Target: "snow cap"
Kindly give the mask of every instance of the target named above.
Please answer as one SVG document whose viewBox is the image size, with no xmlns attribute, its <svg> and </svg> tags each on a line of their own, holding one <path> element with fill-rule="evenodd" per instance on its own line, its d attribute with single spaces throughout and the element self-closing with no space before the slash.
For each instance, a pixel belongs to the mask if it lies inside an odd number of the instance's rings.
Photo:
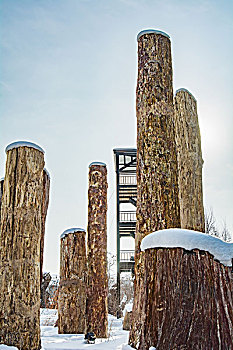
<svg viewBox="0 0 233 350">
<path fill-rule="evenodd" d="M 71 233 L 81 232 L 85 232 L 85 230 L 81 228 L 71 228 L 66 230 L 61 234 L 60 239 L 64 238 L 66 236 Z"/>
<path fill-rule="evenodd" d="M 90 162 L 89 168 L 92 166 L 97 165 L 101 166 L 105 166 L 106 168 L 106 164 L 102 162 L 92 162 L 91 164 Z"/>
<path fill-rule="evenodd" d="M 156 231 L 144 237 L 141 243 L 141 250 L 144 251 L 151 248 L 183 248 L 187 250 L 191 250 L 196 249 L 207 251 L 214 256 L 214 259 L 219 261 L 223 264 L 227 266 L 231 266 L 233 257 L 233 243 L 229 243 L 225 242 L 220 239 L 210 235 L 196 231 L 189 230 L 177 228 L 170 228 L 172 229 L 167 229 Z"/>
<path fill-rule="evenodd" d="M 175 95 L 181 91 L 186 92 L 197 102 L 196 98 L 195 98 L 191 92 L 185 88 L 181 88 L 177 90 L 176 89 Z"/>
<path fill-rule="evenodd" d="M 170 36 L 164 32 L 159 30 L 152 29 L 148 29 L 146 30 L 142 30 L 142 31 L 138 33 L 137 37 L 137 41 L 139 41 L 140 37 L 146 34 L 159 34 L 164 36 L 168 38 L 169 40 L 170 38 Z"/>
<path fill-rule="evenodd" d="M 8 145 L 5 150 L 6 154 L 9 150 L 11 150 L 15 148 L 22 147 L 26 147 L 33 148 L 38 150 L 44 154 L 45 153 L 43 149 L 39 146 L 34 143 L 26 141 L 16 141 L 18 142 L 14 142 Z"/>
<path fill-rule="evenodd" d="M 3 181 L 4 181 L 4 177 L 2 177 L 1 179 L 0 177 L 0 182 Z"/>
</svg>

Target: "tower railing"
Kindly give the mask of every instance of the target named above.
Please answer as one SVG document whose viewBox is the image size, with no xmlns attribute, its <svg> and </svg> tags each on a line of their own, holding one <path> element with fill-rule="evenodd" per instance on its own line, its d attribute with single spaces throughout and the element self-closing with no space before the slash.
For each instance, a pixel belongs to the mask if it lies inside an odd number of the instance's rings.
<svg viewBox="0 0 233 350">
<path fill-rule="evenodd" d="M 137 175 L 125 174 L 124 175 L 120 175 L 119 178 L 119 185 L 135 185 L 135 186 L 137 185 L 136 176 Z"/>
<path fill-rule="evenodd" d="M 135 251 L 133 250 L 121 250 L 120 253 L 120 262 L 134 262 L 134 255 Z"/>
<path fill-rule="evenodd" d="M 136 222 L 136 211 L 121 211 L 120 214 L 120 222 Z"/>
</svg>

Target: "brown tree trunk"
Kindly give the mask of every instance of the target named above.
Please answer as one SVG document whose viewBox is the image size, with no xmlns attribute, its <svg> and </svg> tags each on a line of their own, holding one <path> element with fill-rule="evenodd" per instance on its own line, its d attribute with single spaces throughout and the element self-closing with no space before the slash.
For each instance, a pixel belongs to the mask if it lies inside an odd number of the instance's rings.
<svg viewBox="0 0 233 350">
<path fill-rule="evenodd" d="M 144 316 L 142 312 L 142 294 L 144 286 L 142 285 L 143 271 L 143 258 L 144 254 L 140 249 L 141 240 L 148 234 L 159 229 L 175 227 L 180 227 L 180 211 L 178 193 L 177 161 L 176 154 L 174 128 L 173 91 L 172 80 L 172 69 L 171 46 L 169 38 L 166 34 L 151 30 L 153 31 L 140 33 L 138 37 L 138 66 L 137 99 L 136 103 L 137 111 L 137 214 L 135 245 L 135 293 L 132 317 L 132 329 L 130 333 L 129 344 L 136 347 L 141 336 L 141 332 L 143 324 Z"/>
<path fill-rule="evenodd" d="M 43 273 L 43 264 L 44 246 L 45 226 L 46 219 L 49 201 L 50 180 L 50 177 L 48 172 L 45 168 L 43 171 L 43 192 L 42 211 L 42 225 L 41 234 L 40 253 L 40 283 L 42 283 Z"/>
<path fill-rule="evenodd" d="M 1 204 L 3 192 L 4 179 L 3 177 L 0 181 L 0 223 L 1 221 Z"/>
<path fill-rule="evenodd" d="M 93 331 L 97 337 L 107 338 L 108 330 L 108 306 L 107 302 L 108 292 L 107 263 L 107 186 L 107 172 L 106 165 L 102 163 L 92 163 L 89 168 L 89 179 L 88 202 L 88 238 L 87 243 L 88 265 L 88 287 L 87 310 L 87 331 Z"/>
<path fill-rule="evenodd" d="M 178 350 L 182 349 L 203 350 L 233 350 L 233 278 L 230 268 L 214 260 L 212 255 L 208 252 L 197 250 L 188 251 L 182 248 L 152 248 L 145 251 L 143 289 L 143 293 L 141 297 L 143 301 L 143 317 L 142 328 L 136 349 L 145 350 L 152 346 L 159 350 Z"/>
<path fill-rule="evenodd" d="M 47 289 L 50 283 L 52 278 L 50 274 L 51 273 L 43 273 L 43 277 L 41 283 L 41 298 L 40 307 L 42 308 L 46 308 L 48 306 L 47 303 L 47 298 L 48 294 Z"/>
<path fill-rule="evenodd" d="M 0 265 L 0 343 L 15 346 L 23 350 L 36 350 L 40 349 L 40 247 L 42 220 L 41 210 L 42 206 L 43 190 L 43 179 L 44 157 L 42 150 L 35 145 L 29 143 L 29 146 L 8 146 L 7 151 L 6 171 L 5 175 L 1 209 Z"/>
<path fill-rule="evenodd" d="M 85 230 L 76 228 L 74 229 L 66 230 L 61 236 L 60 259 L 60 278 L 58 302 L 58 333 L 63 334 L 76 334 L 85 332 L 86 297 L 87 287 L 87 264 L 86 255 Z"/>
<path fill-rule="evenodd" d="M 177 152 L 178 170 L 179 198 L 180 205 L 181 227 L 186 229 L 190 229 L 198 231 L 205 232 L 205 225 L 203 201 L 202 180 L 202 169 L 203 163 L 201 147 L 201 138 L 198 120 L 197 109 L 197 104 L 195 98 L 185 89 L 179 89 L 176 93 L 174 100 L 175 114 L 175 135 Z"/>
</svg>

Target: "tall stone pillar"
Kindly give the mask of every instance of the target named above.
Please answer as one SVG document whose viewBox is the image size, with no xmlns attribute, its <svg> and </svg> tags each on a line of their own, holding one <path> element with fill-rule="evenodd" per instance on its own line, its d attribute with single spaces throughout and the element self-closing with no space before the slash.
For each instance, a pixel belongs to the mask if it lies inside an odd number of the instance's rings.
<svg viewBox="0 0 233 350">
<path fill-rule="evenodd" d="M 89 169 L 88 211 L 88 222 L 87 245 L 88 267 L 88 287 L 87 310 L 87 331 L 93 331 L 97 337 L 107 338 L 108 328 L 108 309 L 107 302 L 108 290 L 107 267 L 107 186 L 107 169 L 104 163 L 95 162 L 90 164 Z"/>
<path fill-rule="evenodd" d="M 3 192 L 4 178 L 4 177 L 0 179 L 0 222 L 1 220 L 1 203 Z"/>
<path fill-rule="evenodd" d="M 43 263 L 44 247 L 45 227 L 45 225 L 47 213 L 49 201 L 50 180 L 50 176 L 47 170 L 47 169 L 44 168 L 43 173 L 43 191 L 42 210 L 42 225 L 41 234 L 40 253 L 41 254 L 40 261 L 40 283 L 42 283 L 43 271 Z"/>
<path fill-rule="evenodd" d="M 15 346 L 23 350 L 36 350 L 40 349 L 40 246 L 42 222 L 43 177 L 44 159 L 44 151 L 38 146 L 32 143 L 26 142 L 17 142 L 9 145 L 6 149 L 7 157 L 1 209 L 0 259 L 0 343 Z"/>
<path fill-rule="evenodd" d="M 203 163 L 201 147 L 201 138 L 198 120 L 197 109 L 197 104 L 196 100 L 188 90 L 184 89 L 178 89 L 174 98 L 175 118 L 175 135 L 177 151 L 178 171 L 179 197 L 181 222 L 181 227 L 198 231 L 205 232 L 205 225 L 203 201 L 202 180 L 202 169 Z"/>
<path fill-rule="evenodd" d="M 137 120 L 137 214 L 135 245 L 135 288 L 134 303 L 132 317 L 132 328 L 130 334 L 129 344 L 136 348 L 141 336 L 142 326 L 144 321 L 143 304 L 142 296 L 143 292 L 143 285 L 142 280 L 144 272 L 143 265 L 144 254 L 140 248 L 141 240 L 148 234 L 156 230 L 173 227 L 180 227 L 180 211 L 178 193 L 177 160 L 176 153 L 174 127 L 173 88 L 171 45 L 170 39 L 168 35 L 162 32 L 154 30 L 146 30 L 138 33 L 138 72 L 136 106 Z"/>
<path fill-rule="evenodd" d="M 86 248 L 85 237 L 86 233 L 85 230 L 78 228 L 67 229 L 61 236 L 60 257 L 60 279 L 58 301 L 58 333 L 63 334 L 76 334 L 85 332 L 86 297 L 87 288 L 87 271 Z"/>
<path fill-rule="evenodd" d="M 158 350 L 181 349 L 203 350 L 218 349 L 233 349 L 233 314 L 232 310 L 233 300 L 233 275 L 231 269 L 233 250 L 233 243 L 227 243 L 208 235 L 193 231 L 175 229 L 154 232 L 142 241 L 142 249 L 145 249 L 144 282 L 144 294 L 142 298 L 144 302 L 144 319 L 141 335 L 137 349 L 144 350 L 153 347 Z"/>
</svg>

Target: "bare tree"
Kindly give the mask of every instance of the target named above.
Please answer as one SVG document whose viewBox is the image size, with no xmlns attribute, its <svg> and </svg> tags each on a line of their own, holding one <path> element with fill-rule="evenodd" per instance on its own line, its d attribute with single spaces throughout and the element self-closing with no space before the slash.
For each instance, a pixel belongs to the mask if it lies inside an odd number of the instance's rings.
<svg viewBox="0 0 233 350">
<path fill-rule="evenodd" d="M 218 237 L 220 237 L 216 224 L 216 220 L 214 215 L 213 210 L 211 207 L 205 214 L 205 233 Z"/>
<path fill-rule="evenodd" d="M 228 228 L 227 227 L 226 222 L 224 219 L 222 233 L 222 237 L 221 237 L 224 241 L 229 242 L 231 242 L 232 238 L 232 237 Z"/>
<path fill-rule="evenodd" d="M 210 208 L 205 214 L 205 233 L 219 238 L 227 242 L 229 242 L 233 239 L 232 238 L 231 234 L 228 228 L 227 227 L 226 222 L 224 219 L 222 230 L 219 229 L 217 225 L 215 216 L 212 208 Z"/>
</svg>

